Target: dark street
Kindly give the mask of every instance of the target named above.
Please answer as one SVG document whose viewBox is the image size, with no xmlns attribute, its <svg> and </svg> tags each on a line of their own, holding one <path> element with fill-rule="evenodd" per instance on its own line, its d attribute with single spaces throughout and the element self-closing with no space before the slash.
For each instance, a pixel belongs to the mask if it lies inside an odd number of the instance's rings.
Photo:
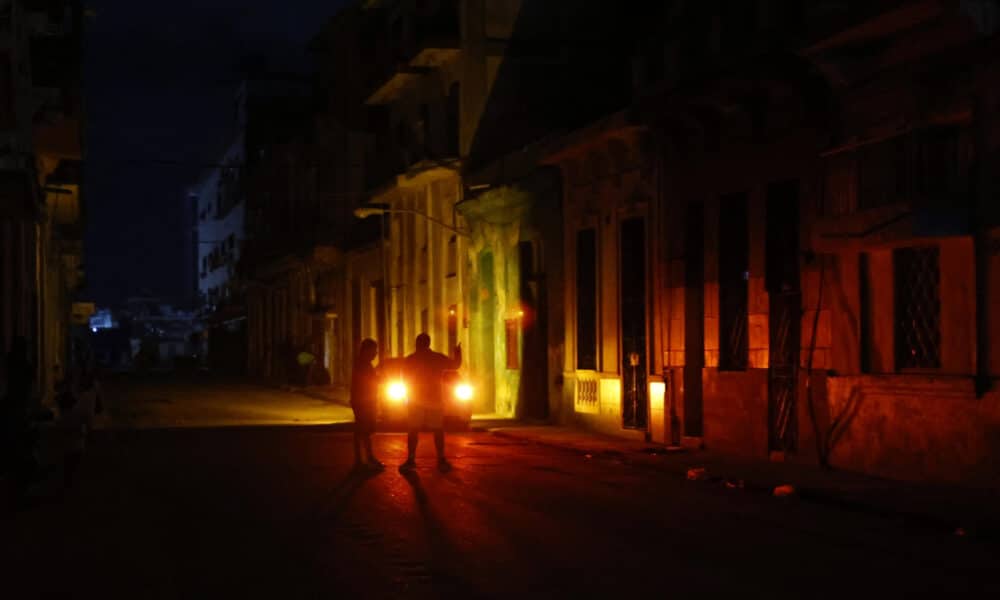
<svg viewBox="0 0 1000 600">
<path fill-rule="evenodd" d="M 675 0 L 643 3 L 600 0 L 179 0 L 0 0 L 0 600 L 28 598 L 796 598 L 1000 598 L 1000 0 Z"/>
<path fill-rule="evenodd" d="M 435 470 L 430 438 L 422 438 L 417 471 L 404 477 L 394 469 L 406 452 L 404 435 L 377 434 L 376 451 L 389 465 L 381 474 L 352 474 L 351 434 L 326 426 L 249 427 L 125 430 L 100 430 L 89 449 L 78 487 L 63 496 L 57 484 L 44 486 L 39 506 L 4 517 L 7 580 L 26 592 L 6 597 L 198 597 L 610 597 L 638 590 L 658 597 L 676 593 L 760 597 L 811 591 L 811 596 L 876 595 L 891 597 L 957 596 L 996 597 L 995 549 L 967 539 L 908 530 L 897 522 L 689 482 L 617 460 L 553 449 L 478 432 L 450 436 L 448 452 L 456 468 L 446 475 Z"/>
</svg>

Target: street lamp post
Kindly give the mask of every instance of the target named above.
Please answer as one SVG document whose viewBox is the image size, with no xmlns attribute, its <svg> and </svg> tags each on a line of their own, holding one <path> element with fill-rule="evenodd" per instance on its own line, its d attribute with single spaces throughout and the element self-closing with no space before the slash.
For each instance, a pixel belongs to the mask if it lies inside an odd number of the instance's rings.
<svg viewBox="0 0 1000 600">
<path fill-rule="evenodd" d="M 387 214 L 411 214 L 421 217 L 462 237 L 471 238 L 470 233 L 446 222 L 416 210 L 404 208 L 391 208 L 385 204 L 369 204 L 354 209 L 353 213 L 356 218 L 363 219 L 373 216 L 381 216 Z M 388 331 L 390 324 L 389 293 L 390 287 L 387 272 L 386 245 L 386 238 L 384 230 L 384 220 L 380 219 L 380 242 L 379 247 L 383 280 L 383 310 L 387 337 L 391 337 Z"/>
<path fill-rule="evenodd" d="M 353 212 L 354 216 L 360 219 L 363 219 L 371 216 L 389 214 L 411 214 L 422 217 L 425 219 L 459 235 L 467 238 L 471 237 L 470 233 L 429 215 L 413 209 L 399 208 L 390 208 L 386 206 L 373 204 L 357 208 Z"/>
</svg>

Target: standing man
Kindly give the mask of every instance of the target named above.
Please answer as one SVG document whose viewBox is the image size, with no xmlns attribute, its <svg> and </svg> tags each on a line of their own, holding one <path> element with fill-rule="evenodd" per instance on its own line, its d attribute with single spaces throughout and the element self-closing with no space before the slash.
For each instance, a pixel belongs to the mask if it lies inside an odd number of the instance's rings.
<svg viewBox="0 0 1000 600">
<path fill-rule="evenodd" d="M 444 404 L 442 380 L 445 371 L 458 369 L 461 365 L 461 344 L 456 345 L 453 358 L 449 358 L 443 354 L 430 350 L 430 336 L 426 333 L 420 333 L 415 340 L 416 351 L 405 358 L 405 371 L 409 389 L 408 416 L 408 454 L 406 462 L 400 466 L 400 471 L 408 471 L 415 468 L 415 457 L 420 429 L 430 429 L 433 433 L 438 459 L 438 468 L 443 471 L 450 470 L 451 466 L 445 457 L 444 448 L 443 414 Z"/>
</svg>

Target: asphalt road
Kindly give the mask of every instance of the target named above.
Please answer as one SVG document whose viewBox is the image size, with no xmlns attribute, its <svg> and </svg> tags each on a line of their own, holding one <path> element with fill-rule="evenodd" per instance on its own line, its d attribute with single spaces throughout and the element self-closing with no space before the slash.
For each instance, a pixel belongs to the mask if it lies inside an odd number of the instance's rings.
<svg viewBox="0 0 1000 600">
<path fill-rule="evenodd" d="M 103 425 L 124 428 L 218 427 L 260 425 L 312 425 L 349 422 L 353 421 L 353 413 L 349 408 L 322 399 L 238 380 L 214 377 L 204 374 L 171 375 L 155 374 L 118 376 L 104 380 L 102 386 L 110 408 L 101 420 Z"/>
<path fill-rule="evenodd" d="M 870 597 L 998 597 L 996 548 L 969 539 L 906 529 L 900 522 L 688 481 L 605 457 L 593 457 L 505 439 L 483 432 L 449 436 L 448 453 L 456 468 L 447 474 L 435 470 L 431 439 L 421 440 L 417 471 L 404 477 L 394 469 L 405 453 L 404 435 L 376 435 L 376 452 L 391 465 L 385 472 L 362 475 L 352 471 L 351 436 L 328 426 L 257 426 L 253 427 L 104 430 L 93 438 L 76 486 L 66 491 L 54 482 L 41 486 L 36 507 L 2 514 L 3 582 L 19 593 L 0 597 L 200 598 L 221 597 L 286 598 L 355 597 L 400 598 L 616 597 L 637 592 L 658 597 Z"/>
</svg>

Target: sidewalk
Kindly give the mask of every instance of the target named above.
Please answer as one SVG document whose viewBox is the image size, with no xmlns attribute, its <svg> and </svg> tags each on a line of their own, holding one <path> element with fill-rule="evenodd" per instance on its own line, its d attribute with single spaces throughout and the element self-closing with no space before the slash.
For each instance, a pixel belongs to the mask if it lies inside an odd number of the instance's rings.
<svg viewBox="0 0 1000 600">
<path fill-rule="evenodd" d="M 1000 542 L 1000 491 L 894 481 L 841 471 L 826 471 L 814 466 L 789 463 L 743 460 L 702 450 L 689 450 L 621 439 L 568 427 L 548 426 L 517 426 L 489 428 L 494 435 L 577 452 L 589 458 L 612 458 L 637 467 L 648 468 L 689 480 L 694 484 L 723 486 L 751 493 L 778 495 L 789 491 L 797 500 L 901 520 L 908 524 L 993 542 Z"/>
<path fill-rule="evenodd" d="M 348 407 L 350 406 L 349 389 L 344 386 L 323 385 L 307 386 L 299 386 L 287 384 L 273 386 L 285 391 L 318 399 Z"/>
</svg>

